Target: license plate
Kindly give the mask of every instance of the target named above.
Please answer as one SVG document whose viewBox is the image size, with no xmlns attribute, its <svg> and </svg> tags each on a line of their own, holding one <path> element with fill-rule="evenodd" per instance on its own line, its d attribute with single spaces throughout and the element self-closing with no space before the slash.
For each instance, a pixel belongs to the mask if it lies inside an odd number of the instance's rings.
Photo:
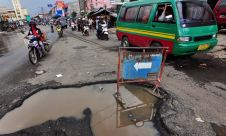
<svg viewBox="0 0 226 136">
<path fill-rule="evenodd" d="M 198 49 L 196 50 L 201 51 L 208 49 L 209 47 L 209 45 L 207 44 L 202 44 L 204 45 L 199 45 Z"/>
</svg>

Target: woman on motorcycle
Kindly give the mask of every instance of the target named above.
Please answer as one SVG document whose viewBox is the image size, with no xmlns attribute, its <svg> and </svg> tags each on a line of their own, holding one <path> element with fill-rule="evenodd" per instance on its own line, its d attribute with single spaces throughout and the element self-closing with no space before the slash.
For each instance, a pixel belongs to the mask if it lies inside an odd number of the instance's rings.
<svg viewBox="0 0 226 136">
<path fill-rule="evenodd" d="M 57 21 L 56 24 L 56 30 L 58 33 L 59 37 L 62 37 L 63 35 L 63 28 L 60 21 Z"/>
<path fill-rule="evenodd" d="M 37 26 L 35 22 L 33 21 L 32 21 L 29 23 L 30 29 L 28 33 L 28 37 L 30 35 L 34 35 L 37 39 L 38 43 L 41 47 L 43 51 L 44 55 L 45 54 L 45 50 L 43 42 L 45 42 L 45 39 L 43 34 L 39 28 L 37 28 Z"/>
</svg>

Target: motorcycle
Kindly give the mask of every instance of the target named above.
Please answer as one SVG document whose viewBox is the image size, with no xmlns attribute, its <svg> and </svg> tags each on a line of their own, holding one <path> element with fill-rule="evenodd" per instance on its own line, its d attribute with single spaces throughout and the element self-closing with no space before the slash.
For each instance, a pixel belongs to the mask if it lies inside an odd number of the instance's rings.
<svg viewBox="0 0 226 136">
<path fill-rule="evenodd" d="M 63 36 L 63 31 L 61 26 L 57 26 L 56 29 L 57 32 L 60 38 Z"/>
<path fill-rule="evenodd" d="M 75 31 L 76 29 L 76 27 L 74 23 L 71 23 L 71 27 L 72 31 Z"/>
<path fill-rule="evenodd" d="M 85 25 L 83 28 L 83 36 L 89 36 L 89 26 Z"/>
<path fill-rule="evenodd" d="M 54 28 L 52 24 L 51 27 L 51 33 L 54 33 Z"/>
<path fill-rule="evenodd" d="M 25 27 L 21 27 L 20 30 L 21 33 L 24 34 L 25 34 L 26 30 Z"/>
<path fill-rule="evenodd" d="M 108 29 L 107 24 L 101 24 L 98 29 L 97 32 L 97 38 L 101 40 L 109 40 L 108 33 Z"/>
<path fill-rule="evenodd" d="M 30 62 L 34 65 L 37 64 L 38 60 L 39 59 L 43 57 L 45 53 L 42 49 L 38 42 L 36 37 L 33 35 L 29 35 L 31 36 L 27 36 L 24 38 L 28 39 L 28 44 L 25 40 L 24 42 L 28 45 L 29 52 L 28 54 Z M 45 42 L 43 42 L 45 51 L 48 52 L 50 51 L 50 48 L 49 43 Z"/>
</svg>

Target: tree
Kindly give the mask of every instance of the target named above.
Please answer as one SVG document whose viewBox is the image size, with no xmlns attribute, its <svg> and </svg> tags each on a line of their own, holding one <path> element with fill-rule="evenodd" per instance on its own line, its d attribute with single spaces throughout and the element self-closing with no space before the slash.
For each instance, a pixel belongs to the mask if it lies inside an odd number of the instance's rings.
<svg viewBox="0 0 226 136">
<path fill-rule="evenodd" d="M 77 12 L 73 11 L 71 14 L 71 16 L 73 19 L 76 18 L 77 14 Z"/>
</svg>

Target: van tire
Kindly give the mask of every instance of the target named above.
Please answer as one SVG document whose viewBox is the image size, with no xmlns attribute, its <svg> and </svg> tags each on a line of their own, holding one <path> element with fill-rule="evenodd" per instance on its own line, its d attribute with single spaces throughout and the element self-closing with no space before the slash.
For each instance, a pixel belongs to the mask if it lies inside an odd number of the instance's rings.
<svg viewBox="0 0 226 136">
<path fill-rule="evenodd" d="M 151 44 L 151 47 L 162 47 L 162 45 L 160 43 L 156 42 L 155 42 Z"/>
<path fill-rule="evenodd" d="M 123 38 L 121 42 L 121 47 L 129 47 L 130 45 L 129 41 L 127 37 L 123 37 Z"/>
<path fill-rule="evenodd" d="M 153 43 L 152 43 L 150 47 L 155 47 L 159 48 L 163 47 L 162 44 L 158 43 L 159 42 L 155 42 Z M 154 49 L 151 51 L 159 52 L 162 50 L 160 49 Z"/>
<path fill-rule="evenodd" d="M 222 28 L 222 26 L 218 25 L 218 30 L 219 32 Z"/>
</svg>

